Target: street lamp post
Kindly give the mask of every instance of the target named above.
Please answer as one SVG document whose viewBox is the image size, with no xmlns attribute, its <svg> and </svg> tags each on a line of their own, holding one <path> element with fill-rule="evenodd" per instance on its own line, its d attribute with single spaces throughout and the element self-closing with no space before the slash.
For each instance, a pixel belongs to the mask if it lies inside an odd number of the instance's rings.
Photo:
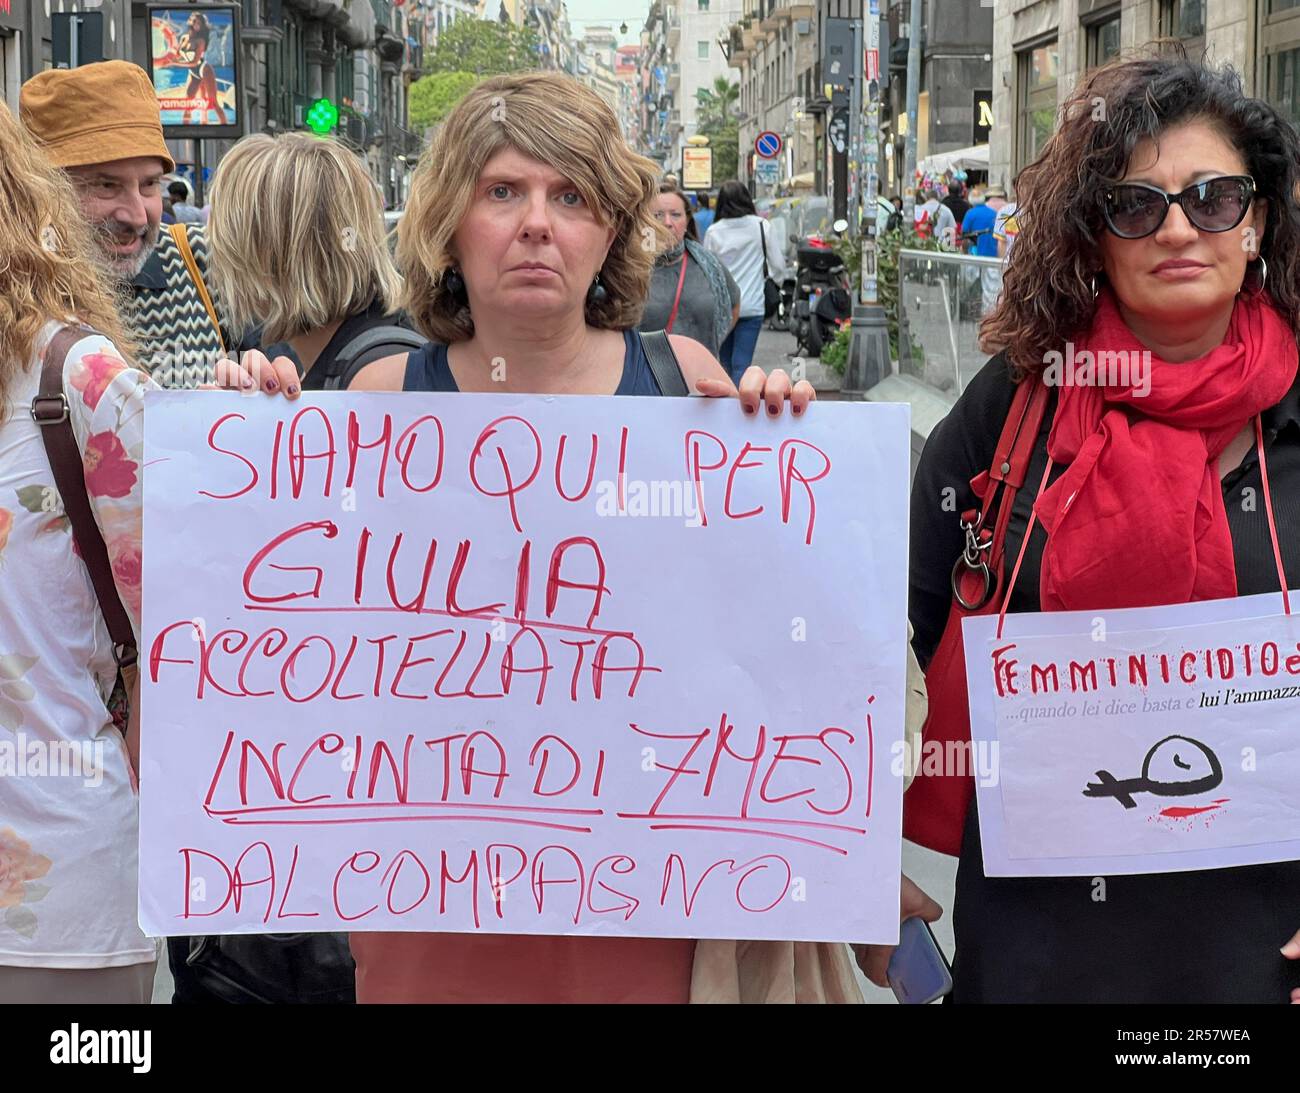
<svg viewBox="0 0 1300 1093">
<path fill-rule="evenodd" d="M 861 260 L 859 274 L 859 293 L 852 310 L 850 344 L 842 390 L 848 396 L 862 398 L 891 372 L 891 363 L 887 318 L 879 300 L 877 272 L 877 219 L 876 210 L 879 184 L 880 46 L 879 0 L 864 0 L 866 9 L 860 42 L 865 43 L 865 50 L 859 49 L 859 57 L 872 61 L 873 68 L 861 72 L 862 91 L 856 102 L 861 111 L 858 128 L 860 134 L 857 165 L 859 174 Z"/>
</svg>

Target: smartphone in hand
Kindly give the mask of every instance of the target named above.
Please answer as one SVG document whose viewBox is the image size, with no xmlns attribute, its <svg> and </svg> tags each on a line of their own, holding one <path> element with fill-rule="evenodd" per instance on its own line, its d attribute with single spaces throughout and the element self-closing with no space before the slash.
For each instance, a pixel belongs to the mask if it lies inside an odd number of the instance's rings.
<svg viewBox="0 0 1300 1093">
<path fill-rule="evenodd" d="M 910 917 L 901 924 L 899 943 L 888 965 L 887 976 L 898 1001 L 903 1004 L 928 1004 L 950 992 L 953 986 L 950 965 L 938 945 L 928 924 L 919 917 Z"/>
</svg>

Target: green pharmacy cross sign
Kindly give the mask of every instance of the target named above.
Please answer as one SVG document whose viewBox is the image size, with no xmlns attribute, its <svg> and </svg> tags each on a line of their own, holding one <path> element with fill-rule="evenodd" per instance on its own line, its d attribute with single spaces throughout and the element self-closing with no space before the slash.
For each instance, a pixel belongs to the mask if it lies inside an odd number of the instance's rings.
<svg viewBox="0 0 1300 1093">
<path fill-rule="evenodd" d="M 314 102 L 307 113 L 305 119 L 307 126 L 314 132 L 321 135 L 329 134 L 337 125 L 339 118 L 339 111 L 337 106 L 327 98 L 322 98 Z"/>
</svg>

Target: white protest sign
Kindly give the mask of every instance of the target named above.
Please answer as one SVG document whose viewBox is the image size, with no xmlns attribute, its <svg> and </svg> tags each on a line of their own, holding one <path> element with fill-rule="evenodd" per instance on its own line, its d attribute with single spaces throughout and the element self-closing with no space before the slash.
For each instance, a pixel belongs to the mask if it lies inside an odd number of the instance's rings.
<svg viewBox="0 0 1300 1093">
<path fill-rule="evenodd" d="M 391 394 L 305 396 L 297 405 L 256 395 L 150 393 L 146 435 L 140 916 L 149 934 L 386 930 L 891 941 L 897 932 L 902 786 L 890 769 L 903 732 L 909 427 L 906 407 L 818 403 L 803 418 L 744 417 L 734 400 Z"/>
<path fill-rule="evenodd" d="M 999 638 L 996 615 L 964 620 L 964 633 L 974 747 L 998 755 L 997 772 L 976 785 L 985 874 L 992 876 L 1084 876 L 1168 872 L 1300 859 L 1300 617 L 1276 614 L 1281 596 L 1267 595 L 1155 608 L 1007 616 Z"/>
</svg>

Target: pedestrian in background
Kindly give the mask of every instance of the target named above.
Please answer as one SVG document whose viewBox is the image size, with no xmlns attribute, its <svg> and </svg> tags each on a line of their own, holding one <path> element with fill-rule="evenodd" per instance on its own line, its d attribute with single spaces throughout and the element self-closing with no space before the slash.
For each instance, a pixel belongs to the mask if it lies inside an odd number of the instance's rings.
<svg viewBox="0 0 1300 1093">
<path fill-rule="evenodd" d="M 189 189 L 185 182 L 177 180 L 168 184 L 168 194 L 171 200 L 171 206 L 173 214 L 177 222 L 199 224 L 203 222 L 203 215 L 200 209 L 191 202 Z"/>
<path fill-rule="evenodd" d="M 950 209 L 939 201 L 937 190 L 925 189 L 917 191 L 917 203 L 914 210 L 914 224 L 917 235 L 936 239 L 946 246 L 954 246 L 957 230 L 956 221 Z"/>
<path fill-rule="evenodd" d="M 122 320 L 140 349 L 136 358 L 161 386 L 191 388 L 215 379 L 215 363 L 233 341 L 222 325 L 204 281 L 208 259 L 206 238 L 201 226 L 187 223 L 162 232 L 163 177 L 176 168 L 164 141 L 156 93 L 143 68 L 117 59 L 70 69 L 51 69 L 33 76 L 20 90 L 21 121 L 42 146 L 50 162 L 71 177 L 84 218 L 97 230 L 100 260 L 122 294 Z"/>
<path fill-rule="evenodd" d="M 971 208 L 971 203 L 967 197 L 967 188 L 965 182 L 956 178 L 951 184 L 947 194 L 941 202 L 953 215 L 955 226 L 959 227 L 963 224 L 965 216 Z"/>
<path fill-rule="evenodd" d="M 998 213 L 1006 204 L 1006 191 L 1002 187 L 994 185 L 984 190 L 982 203 L 974 204 L 963 220 L 961 229 L 963 240 L 968 241 L 972 244 L 970 253 L 983 257 L 997 257 L 997 244 L 994 234 L 994 228 Z"/>
<path fill-rule="evenodd" d="M 980 257 L 997 258 L 999 249 L 995 229 L 1000 212 L 1007 204 L 1006 191 L 1000 186 L 992 185 L 985 190 L 983 203 L 972 206 L 962 223 L 962 238 L 972 244 L 970 253 Z M 980 271 L 981 289 L 981 314 L 986 315 L 992 312 L 1001 289 L 1002 274 L 1000 269 L 983 267 Z"/>
<path fill-rule="evenodd" d="M 721 185 L 716 206 L 714 222 L 704 243 L 705 249 L 719 258 L 740 288 L 741 298 L 738 321 L 721 346 L 721 361 L 737 384 L 751 363 L 766 312 L 764 284 L 769 277 L 778 282 L 786 268 L 781 242 L 757 213 L 752 198 L 743 184 L 734 179 Z"/>
<path fill-rule="evenodd" d="M 655 216 L 667 229 L 671 237 L 670 245 L 657 257 L 645 308 L 638 330 L 645 332 L 662 330 L 687 336 L 699 342 L 716 357 L 738 318 L 741 298 L 740 288 L 719 259 L 691 237 L 692 218 L 687 208 L 686 195 L 671 184 L 661 183 L 655 202 Z"/>
<path fill-rule="evenodd" d="M 903 210 L 904 206 L 903 199 L 898 195 L 893 195 L 890 200 L 893 206 L 893 211 L 889 215 L 886 226 L 886 231 L 891 232 L 901 228 L 903 220 Z"/>
<path fill-rule="evenodd" d="M 339 142 L 304 133 L 286 133 L 275 138 L 263 133 L 242 138 L 223 158 L 212 181 L 212 214 L 208 229 L 212 258 L 212 279 L 216 294 L 237 329 L 257 329 L 256 347 L 274 357 L 285 345 L 291 350 L 303 390 L 342 388 L 369 362 L 424 343 L 397 309 L 401 281 L 388 247 L 380 200 L 362 162 Z"/>
<path fill-rule="evenodd" d="M 698 233 L 698 237 L 701 241 L 706 237 L 708 229 L 712 225 L 714 218 L 714 212 L 710 205 L 710 195 L 706 192 L 701 192 L 698 196 L 698 208 L 694 214 L 695 227 Z"/>
<path fill-rule="evenodd" d="M 143 402 L 148 376 L 130 364 L 108 281 L 97 264 L 96 245 L 67 177 L 54 168 L 0 100 L 0 483 L 0 730 L 24 754 L 43 747 L 81 758 L 81 777 L 0 777 L 0 1003 L 149 1003 L 157 949 L 137 925 L 138 743 L 133 725 L 124 738 L 106 704 L 119 674 L 113 643 L 86 561 L 85 523 L 74 531 L 45 446 L 63 432 L 70 460 L 109 558 L 104 582 L 120 603 L 137 644 L 140 625 Z M 50 358 L 57 387 L 65 398 L 62 419 L 33 420 L 47 346 L 72 322 L 91 327 Z"/>
</svg>

